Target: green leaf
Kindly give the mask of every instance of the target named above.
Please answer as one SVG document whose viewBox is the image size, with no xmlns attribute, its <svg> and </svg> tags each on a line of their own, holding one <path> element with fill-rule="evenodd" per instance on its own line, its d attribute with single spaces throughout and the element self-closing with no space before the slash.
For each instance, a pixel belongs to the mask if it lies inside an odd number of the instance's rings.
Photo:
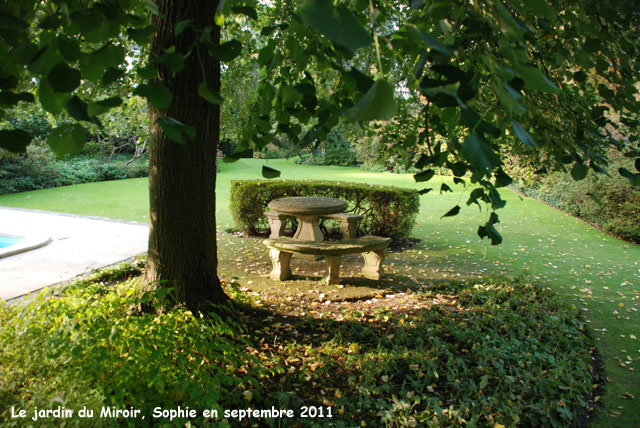
<svg viewBox="0 0 640 428">
<path fill-rule="evenodd" d="M 347 77 L 342 77 L 346 79 L 351 78 L 355 83 L 355 88 L 360 92 L 366 93 L 374 84 L 374 80 L 369 76 L 363 73 L 356 68 L 352 68 L 347 72 L 343 72 L 343 76 L 349 76 Z"/>
<path fill-rule="evenodd" d="M 267 166 L 263 165 L 262 168 L 262 176 L 268 179 L 276 178 L 280 176 L 281 172 L 278 170 L 271 168 Z"/>
<path fill-rule="evenodd" d="M 81 80 L 81 75 L 80 71 L 70 67 L 64 63 L 58 63 L 52 67 L 47 77 L 49 83 L 55 92 L 62 93 L 68 93 L 79 87 Z"/>
<path fill-rule="evenodd" d="M 163 64 L 170 69 L 173 74 L 178 73 L 184 69 L 185 61 L 185 56 L 177 52 L 167 52 L 157 58 L 158 62 Z"/>
<path fill-rule="evenodd" d="M 422 30 L 419 30 L 419 34 L 421 39 L 432 49 L 444 54 L 448 56 L 452 55 L 452 50 L 440 42 L 434 37 Z"/>
<path fill-rule="evenodd" d="M 254 7 L 244 6 L 235 6 L 231 8 L 232 13 L 244 15 L 254 20 L 258 20 L 258 16 L 255 8 Z"/>
<path fill-rule="evenodd" d="M 91 121 L 91 118 L 89 116 L 87 106 L 79 97 L 75 96 L 67 100 L 66 107 L 67 111 L 71 117 L 77 120 L 86 121 Z"/>
<path fill-rule="evenodd" d="M 547 3 L 546 0 L 526 0 L 527 6 L 537 14 L 543 17 L 548 18 L 552 18 L 557 15 L 556 10 Z"/>
<path fill-rule="evenodd" d="M 240 159 L 240 155 L 237 153 L 224 157 L 223 160 L 224 163 L 232 163 L 236 162 Z"/>
<path fill-rule="evenodd" d="M 299 102 L 303 101 L 303 94 L 295 88 L 291 86 L 281 86 L 281 95 L 283 104 L 288 106 L 292 106 Z"/>
<path fill-rule="evenodd" d="M 161 15 L 158 7 L 156 3 L 152 0 L 145 0 L 145 3 L 152 14 L 159 16 Z"/>
<path fill-rule="evenodd" d="M 503 168 L 499 168 L 496 173 L 495 176 L 495 187 L 500 188 L 500 187 L 504 187 L 510 185 L 513 181 L 513 179 L 505 173 L 502 169 Z"/>
<path fill-rule="evenodd" d="M 261 29 L 261 36 L 265 37 L 266 36 L 270 36 L 276 31 L 274 30 L 280 29 L 284 30 L 284 29 L 288 28 L 288 24 L 284 23 L 280 24 L 278 24 L 274 25 L 266 26 Z"/>
<path fill-rule="evenodd" d="M 485 142 L 477 135 L 472 133 L 467 136 L 463 142 L 461 151 L 464 158 L 472 165 L 474 169 L 484 175 L 488 175 L 494 168 L 498 166 L 500 162 L 500 158 L 494 151 L 490 145 Z"/>
<path fill-rule="evenodd" d="M 18 83 L 18 79 L 16 76 L 10 75 L 6 75 L 8 76 L 4 76 L 0 77 L 0 89 L 3 90 L 8 90 L 16 88 L 16 87 Z"/>
<path fill-rule="evenodd" d="M 357 17 L 342 4 L 335 6 L 332 0 L 304 0 L 300 8 L 300 13 L 305 24 L 309 25 L 317 30 L 336 44 L 344 47 L 352 53 L 359 49 L 370 45 L 373 40 L 368 32 L 362 24 L 358 21 Z"/>
<path fill-rule="evenodd" d="M 348 118 L 353 121 L 388 120 L 392 118 L 396 113 L 397 109 L 396 102 L 394 98 L 394 89 L 392 85 L 385 80 L 376 80 L 369 90 L 347 114 Z"/>
<path fill-rule="evenodd" d="M 32 135 L 25 131 L 17 129 L 11 130 L 0 130 L 0 148 L 7 150 L 14 153 L 22 153 L 26 151 L 26 148 L 32 139 Z"/>
<path fill-rule="evenodd" d="M 265 65 L 271 61 L 274 55 L 274 46 L 272 46 L 268 44 L 261 49 L 260 49 L 257 60 L 259 64 L 264 65 Z"/>
<path fill-rule="evenodd" d="M 64 58 L 68 61 L 72 62 L 77 60 L 80 58 L 81 54 L 80 46 L 76 40 L 63 36 L 59 36 L 58 41 L 58 45 L 60 52 Z"/>
<path fill-rule="evenodd" d="M 151 42 L 153 35 L 155 31 L 155 27 L 152 25 L 142 28 L 130 28 L 126 31 L 129 38 L 139 45 L 143 46 L 147 45 Z"/>
<path fill-rule="evenodd" d="M 518 138 L 526 145 L 532 147 L 537 147 L 537 145 L 529 133 L 516 121 L 512 121 L 512 126 L 515 133 Z"/>
<path fill-rule="evenodd" d="M 21 33 L 29 28 L 29 24 L 21 19 L 13 15 L 6 12 L 9 8 L 5 6 L 0 14 L 0 29 L 3 37 L 10 39 L 13 44 L 14 40 L 17 44 L 18 40 L 17 39 L 21 34 Z"/>
<path fill-rule="evenodd" d="M 102 85 L 106 86 L 117 81 L 119 79 L 125 74 L 125 71 L 119 68 L 109 67 L 105 71 L 102 77 Z"/>
<path fill-rule="evenodd" d="M 54 92 L 53 88 L 49 84 L 47 79 L 41 79 L 39 83 L 38 92 L 38 98 L 43 108 L 50 113 L 54 115 L 58 115 L 62 112 L 65 105 L 66 95 Z"/>
<path fill-rule="evenodd" d="M 133 93 L 144 97 L 155 107 L 161 110 L 167 108 L 171 103 L 173 99 L 173 93 L 167 88 L 161 84 L 156 83 L 151 85 L 142 84 L 137 87 Z"/>
<path fill-rule="evenodd" d="M 88 104 L 88 115 L 91 117 L 99 115 L 105 113 L 111 109 L 120 106 L 122 103 L 122 99 L 118 97 L 112 97 L 105 99 L 101 100 Z"/>
<path fill-rule="evenodd" d="M 430 156 L 425 153 L 420 156 L 420 157 L 416 163 L 415 162 L 415 167 L 418 169 L 422 169 L 426 166 L 435 163 L 437 159 L 438 161 L 439 155 L 440 154 Z"/>
<path fill-rule="evenodd" d="M 457 215 L 460 211 L 460 207 L 461 206 L 457 205 L 451 209 L 441 216 L 441 219 L 445 217 L 449 217 Z"/>
<path fill-rule="evenodd" d="M 640 158 L 636 158 L 634 163 L 636 170 L 640 172 Z"/>
<path fill-rule="evenodd" d="M 589 170 L 587 166 L 580 162 L 576 162 L 571 170 L 571 175 L 574 180 L 577 181 L 581 180 L 585 178 Z"/>
<path fill-rule="evenodd" d="M 222 104 L 224 100 L 217 89 L 210 85 L 206 82 L 202 82 L 198 88 L 198 94 L 207 101 L 212 104 Z"/>
<path fill-rule="evenodd" d="M 465 175 L 467 171 L 467 164 L 462 161 L 458 161 L 460 162 L 451 163 L 447 162 L 447 166 L 453 173 L 455 177 L 461 177 Z"/>
<path fill-rule="evenodd" d="M 639 174 L 635 174 L 623 167 L 620 167 L 618 171 L 620 175 L 621 175 L 626 178 L 634 185 L 636 185 L 640 183 L 640 172 Z"/>
<path fill-rule="evenodd" d="M 94 30 L 101 27 L 102 23 L 105 18 L 97 9 L 92 8 L 88 9 L 77 10 L 69 15 L 74 24 L 78 26 L 85 37 L 89 34 Z"/>
<path fill-rule="evenodd" d="M 475 188 L 470 194 L 470 196 L 466 203 L 467 207 L 468 206 L 474 203 L 480 207 L 480 205 L 478 201 L 478 199 L 482 200 L 484 197 L 485 193 L 483 188 Z"/>
<path fill-rule="evenodd" d="M 586 73 L 582 71 L 579 71 L 573 74 L 573 79 L 578 82 L 581 83 L 585 82 L 587 77 Z"/>
<path fill-rule="evenodd" d="M 242 45 L 240 41 L 234 39 L 216 46 L 211 46 L 209 50 L 209 54 L 214 58 L 220 61 L 231 61 L 240 55 L 242 51 Z"/>
<path fill-rule="evenodd" d="M 583 46 L 583 49 L 587 52 L 591 53 L 595 53 L 601 49 L 602 41 L 598 38 L 591 38 L 587 40 L 586 40 Z"/>
<path fill-rule="evenodd" d="M 196 135 L 196 129 L 193 127 L 185 124 L 173 118 L 169 117 L 159 118 L 156 122 L 161 126 L 168 138 L 177 143 L 184 144 L 185 142 L 185 135 L 191 140 L 195 139 Z"/>
<path fill-rule="evenodd" d="M 101 74 L 102 69 L 109 67 L 117 67 L 126 62 L 125 61 L 126 52 L 123 46 L 107 45 L 88 55 L 86 61 L 93 67 L 100 69 L 98 74 Z"/>
<path fill-rule="evenodd" d="M 138 75 L 141 78 L 145 80 L 150 80 L 156 77 L 158 73 L 158 69 L 154 67 L 150 66 L 147 66 L 139 68 L 136 71 Z"/>
<path fill-rule="evenodd" d="M 559 93 L 559 88 L 548 79 L 539 68 L 528 64 L 519 63 L 515 65 L 515 72 L 525 81 L 525 85 L 530 88 L 539 90 L 544 92 L 555 93 Z"/>
<path fill-rule="evenodd" d="M 205 27 L 202 31 L 201 38 L 200 36 L 200 41 L 206 43 L 213 45 L 217 45 L 219 43 L 214 43 L 212 36 L 212 31 L 213 33 L 214 27 L 210 25 Z"/>
<path fill-rule="evenodd" d="M 415 181 L 418 182 L 423 182 L 428 181 L 435 176 L 435 172 L 433 169 L 428 169 L 413 175 Z"/>
<path fill-rule="evenodd" d="M 174 31 L 174 35 L 177 37 L 185 30 L 190 27 L 193 21 L 193 19 L 189 19 L 185 20 L 182 20 L 177 23 Z"/>
<path fill-rule="evenodd" d="M 477 233 L 481 239 L 488 237 L 491 241 L 491 245 L 498 245 L 503 241 L 502 237 L 499 232 L 495 229 L 494 224 L 499 223 L 499 219 L 496 213 L 491 213 L 490 218 L 484 226 L 480 226 Z"/>
<path fill-rule="evenodd" d="M 28 92 L 24 92 L 16 93 L 9 91 L 0 91 L 0 106 L 5 107 L 11 107 L 17 104 L 19 101 L 32 102 L 36 99 L 32 94 Z"/>
<path fill-rule="evenodd" d="M 500 130 L 489 123 L 485 121 L 474 111 L 470 108 L 461 108 L 461 116 L 463 124 L 467 126 L 473 132 L 477 132 L 481 134 L 488 134 L 496 138 L 500 136 Z"/>
<path fill-rule="evenodd" d="M 495 209 L 503 208 L 506 205 L 506 201 L 502 199 L 500 194 L 497 190 L 496 188 L 490 188 L 489 193 L 489 199 L 491 203 L 492 208 Z"/>
<path fill-rule="evenodd" d="M 84 128 L 78 124 L 64 124 L 54 129 L 48 137 L 47 142 L 56 156 L 61 159 L 67 154 L 74 156 L 80 153 L 86 141 L 86 136 Z"/>
</svg>

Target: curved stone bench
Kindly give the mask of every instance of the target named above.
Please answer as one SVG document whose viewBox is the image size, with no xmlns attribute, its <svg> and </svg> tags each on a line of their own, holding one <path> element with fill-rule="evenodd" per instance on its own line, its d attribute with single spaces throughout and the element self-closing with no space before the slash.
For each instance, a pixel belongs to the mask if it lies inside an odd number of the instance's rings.
<svg viewBox="0 0 640 428">
<path fill-rule="evenodd" d="M 391 238 L 368 235 L 359 238 L 337 241 L 303 241 L 286 237 L 281 237 L 263 240 L 263 244 L 270 249 L 269 253 L 273 267 L 270 277 L 277 280 L 286 280 L 291 278 L 290 262 L 292 254 L 300 254 L 321 255 L 325 256 L 327 267 L 326 283 L 331 284 L 340 284 L 339 274 L 342 255 L 361 253 L 364 259 L 363 276 L 370 279 L 380 279 L 383 272 L 382 263 L 387 253 L 387 247 L 391 242 Z"/>
<path fill-rule="evenodd" d="M 338 213 L 334 214 L 323 214 L 319 216 L 322 219 L 328 219 L 340 221 L 343 239 L 349 239 L 356 238 L 358 225 L 363 216 L 354 214 L 342 213 Z M 268 219 L 271 232 L 269 238 L 273 239 L 282 236 L 286 225 L 286 220 L 295 218 L 293 215 L 280 213 L 273 211 L 266 211 L 264 214 Z"/>
</svg>

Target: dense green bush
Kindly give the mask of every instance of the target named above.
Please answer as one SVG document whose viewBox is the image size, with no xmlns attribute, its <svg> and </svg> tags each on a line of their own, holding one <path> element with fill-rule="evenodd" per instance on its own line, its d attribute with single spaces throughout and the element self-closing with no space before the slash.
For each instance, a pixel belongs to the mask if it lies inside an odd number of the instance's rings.
<svg viewBox="0 0 640 428">
<path fill-rule="evenodd" d="M 419 196 L 417 191 L 389 186 L 382 186 L 358 183 L 329 181 L 257 180 L 240 180 L 231 182 L 231 191 L 230 210 L 238 228 L 250 234 L 255 234 L 259 228 L 267 228 L 267 220 L 264 214 L 270 201 L 277 198 L 289 196 L 311 196 L 332 197 L 346 200 L 349 205 L 348 212 L 364 216 L 358 228 L 362 233 L 399 238 L 408 236 L 414 224 L 419 208 Z"/>
<path fill-rule="evenodd" d="M 315 156 L 308 152 L 299 154 L 295 163 L 309 165 L 325 165 L 348 166 L 354 166 L 359 164 L 355 151 L 354 151 L 348 138 L 349 131 L 341 128 L 332 130 L 327 136 L 326 140 L 316 151 Z"/>
<path fill-rule="evenodd" d="M 617 169 L 623 166 L 630 170 L 634 169 L 631 160 L 613 155 L 610 167 L 610 176 L 597 175 L 590 172 L 584 180 L 574 181 L 570 174 L 557 172 L 542 177 L 529 186 L 522 189 L 525 194 L 542 200 L 558 208 L 583 219 L 625 239 L 640 243 L 640 187 L 634 186 L 625 178 L 618 174 Z"/>
<path fill-rule="evenodd" d="M 148 176 L 148 160 L 141 158 L 131 165 L 127 165 L 125 160 L 116 160 L 112 162 L 105 162 L 81 156 L 62 161 L 55 158 L 48 147 L 41 144 L 31 144 L 27 149 L 26 155 L 7 155 L 0 158 L 0 194 L 14 193 L 82 183 Z"/>
<path fill-rule="evenodd" d="M 53 128 L 52 124 L 47 119 L 46 113 L 41 110 L 36 110 L 15 108 L 10 114 L 7 121 L 10 123 L 13 128 L 23 130 L 31 134 L 35 142 L 40 142 L 46 140 Z"/>
<path fill-rule="evenodd" d="M 10 418 L 11 407 L 28 410 L 28 426 L 40 427 L 61 426 L 81 427 L 92 426 L 155 426 L 150 419 L 154 408 L 175 409 L 179 406 L 222 411 L 221 403 L 230 408 L 242 407 L 246 402 L 241 390 L 258 384 L 256 377 L 266 371 L 244 350 L 243 327 L 230 320 L 223 321 L 214 314 L 204 319 L 181 307 L 159 313 L 141 313 L 135 307 L 157 296 L 137 297 L 135 283 L 140 272 L 135 266 L 124 265 L 68 286 L 59 293 L 43 292 L 25 304 L 8 306 L 0 301 L 0 402 L 0 420 L 3 427 L 25 427 L 25 419 Z M 33 409 L 54 409 L 59 406 L 74 410 L 75 414 L 85 406 L 94 412 L 93 418 L 47 418 L 32 422 Z M 147 419 L 99 418 L 102 406 L 120 409 L 138 408 Z M 165 426 L 185 426 L 186 418 L 155 420 Z M 205 427 L 205 421 L 200 410 L 199 417 L 191 422 Z M 250 364 L 253 368 L 250 374 L 243 368 Z M 115 286 L 109 284 L 115 279 L 122 281 Z M 209 421 L 207 426 L 219 426 Z"/>
</svg>

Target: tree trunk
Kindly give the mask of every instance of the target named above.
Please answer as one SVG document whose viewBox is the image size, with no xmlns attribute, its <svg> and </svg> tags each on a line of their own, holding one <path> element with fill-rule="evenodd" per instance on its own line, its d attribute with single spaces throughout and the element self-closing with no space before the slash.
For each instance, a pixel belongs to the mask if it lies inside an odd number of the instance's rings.
<svg viewBox="0 0 640 428">
<path fill-rule="evenodd" d="M 148 286 L 153 287 L 158 284 L 176 287 L 175 300 L 192 310 L 209 311 L 212 305 L 226 301 L 217 273 L 217 259 L 215 205 L 216 155 L 219 138 L 220 107 L 209 103 L 198 95 L 197 88 L 204 79 L 212 86 L 220 89 L 220 64 L 207 54 L 206 46 L 198 43 L 201 30 L 210 25 L 214 26 L 211 36 L 215 44 L 219 42 L 220 29 L 213 23 L 218 1 L 204 0 L 155 0 L 163 17 L 153 16 L 156 30 L 151 50 L 151 63 L 159 68 L 158 82 L 170 89 L 174 97 L 170 106 L 162 111 L 149 104 L 150 118 L 150 235 L 146 278 Z M 170 117 L 197 128 L 196 140 L 185 139 L 185 145 L 170 141 L 156 120 L 163 117 Z M 155 59 L 174 45 L 178 53 L 191 53 L 186 60 L 184 70 L 174 75 Z M 192 26 L 175 38 L 174 32 L 177 22 L 192 19 Z"/>
</svg>

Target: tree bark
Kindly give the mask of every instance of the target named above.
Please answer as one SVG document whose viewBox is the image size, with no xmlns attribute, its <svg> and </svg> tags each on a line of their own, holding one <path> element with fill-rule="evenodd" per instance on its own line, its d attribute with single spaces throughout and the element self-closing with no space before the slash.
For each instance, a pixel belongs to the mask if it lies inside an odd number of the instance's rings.
<svg viewBox="0 0 640 428">
<path fill-rule="evenodd" d="M 150 104 L 150 169 L 149 173 L 150 193 L 150 232 L 146 280 L 148 288 L 158 285 L 176 287 L 174 297 L 177 303 L 183 303 L 193 311 L 210 311 L 213 305 L 227 301 L 217 274 L 217 256 L 215 206 L 216 156 L 219 138 L 220 106 L 211 104 L 198 95 L 197 89 L 203 79 L 216 88 L 220 88 L 220 64 L 208 55 L 205 43 L 199 43 L 201 31 L 207 26 L 214 26 L 211 36 L 215 44 L 219 43 L 220 29 L 213 23 L 218 1 L 206 0 L 156 0 L 161 16 L 153 16 L 156 31 L 151 50 L 151 64 L 159 68 L 158 82 L 170 89 L 174 97 L 170 106 L 164 110 L 159 110 Z M 197 134 L 195 140 L 186 139 L 183 145 L 170 140 L 156 120 L 163 117 L 170 117 L 196 128 Z M 155 59 L 173 46 L 182 54 L 191 53 L 186 59 L 184 70 L 174 75 Z M 176 37 L 174 33 L 176 24 L 190 18 L 193 25 Z"/>
</svg>

